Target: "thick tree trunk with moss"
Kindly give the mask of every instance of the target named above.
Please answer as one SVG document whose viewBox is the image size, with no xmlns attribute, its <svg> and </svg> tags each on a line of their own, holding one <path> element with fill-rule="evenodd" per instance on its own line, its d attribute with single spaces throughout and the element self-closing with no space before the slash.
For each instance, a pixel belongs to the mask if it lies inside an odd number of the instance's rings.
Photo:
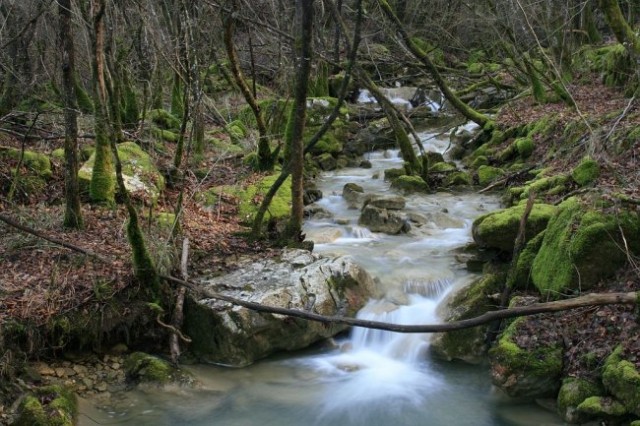
<svg viewBox="0 0 640 426">
<path fill-rule="evenodd" d="M 79 193 L 78 170 L 78 140 L 77 107 L 75 87 L 75 53 L 73 37 L 74 33 L 71 23 L 71 0 L 59 0 L 58 4 L 59 12 L 59 34 L 62 53 L 62 78 L 65 126 L 65 140 L 64 144 L 65 162 L 65 211 L 63 225 L 68 228 L 78 229 L 82 228 L 83 223 Z"/>
<path fill-rule="evenodd" d="M 640 58 L 640 37 L 636 34 L 631 26 L 627 22 L 620 8 L 620 6 L 617 0 L 598 0 L 598 4 L 605 16 L 605 18 L 619 43 L 625 45 L 634 58 Z"/>
<path fill-rule="evenodd" d="M 303 200 L 304 143 L 303 136 L 306 119 L 306 107 L 312 56 L 313 6 L 313 0 L 296 0 L 295 37 L 294 41 L 296 60 L 296 65 L 294 101 L 290 119 L 287 128 L 286 141 L 290 148 L 291 156 L 289 160 L 292 180 L 291 186 L 292 202 L 291 218 L 287 227 L 287 240 L 294 242 L 299 242 L 302 226 L 304 205 Z"/>
<path fill-rule="evenodd" d="M 109 145 L 111 135 L 109 131 L 107 107 L 106 103 L 107 93 L 105 78 L 105 60 L 104 56 L 105 26 L 104 22 L 105 14 L 105 0 L 91 0 L 93 27 L 92 42 L 93 46 L 92 53 L 92 64 L 94 80 L 93 95 L 94 100 L 95 140 L 95 159 L 90 186 L 90 196 L 93 201 L 110 203 L 114 203 L 114 190 L 113 167 Z"/>
<path fill-rule="evenodd" d="M 387 1 L 388 0 L 376 0 L 387 17 L 393 24 L 408 50 L 423 64 L 445 97 L 452 105 L 457 110 L 468 119 L 483 127 L 491 121 L 486 115 L 482 114 L 475 110 L 458 98 L 451 89 L 427 54 L 414 43 L 404 28 L 402 24 Z"/>
<path fill-rule="evenodd" d="M 235 18 L 231 15 L 227 15 L 222 17 L 224 28 L 224 42 L 230 67 L 231 73 L 235 82 L 253 113 L 255 117 L 259 134 L 258 147 L 258 168 L 261 170 L 272 170 L 274 163 L 274 159 L 270 149 L 266 123 L 260 106 L 251 89 L 247 83 L 239 64 L 239 60 L 237 54 L 233 41 L 233 37 L 235 24 Z"/>
</svg>

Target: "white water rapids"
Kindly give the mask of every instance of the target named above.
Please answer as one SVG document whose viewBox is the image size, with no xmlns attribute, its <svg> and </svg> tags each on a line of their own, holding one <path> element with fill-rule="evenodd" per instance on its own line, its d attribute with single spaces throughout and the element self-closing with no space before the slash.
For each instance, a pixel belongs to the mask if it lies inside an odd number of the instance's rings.
<svg viewBox="0 0 640 426">
<path fill-rule="evenodd" d="M 282 355 L 242 369 L 230 369 L 201 365 L 190 368 L 203 384 L 203 389 L 166 391 L 144 389 L 117 395 L 108 406 L 98 410 L 85 400 L 81 406 L 80 425 L 114 424 L 123 425 L 313 426 L 472 425 L 562 425 L 555 416 L 531 405 L 517 405 L 492 394 L 487 368 L 442 362 L 429 358 L 429 334 L 403 334 L 355 328 L 350 335 L 337 339 L 337 346 L 321 346 L 298 353 Z M 359 313 L 360 318 L 404 324 L 424 324 L 438 322 L 437 307 L 451 288 L 468 282 L 473 278 L 456 259 L 454 250 L 471 241 L 470 226 L 474 218 L 499 206 L 496 197 L 473 194 L 454 194 L 444 193 L 407 196 L 406 211 L 423 215 L 429 220 L 406 235 L 391 236 L 373 233 L 357 225 L 359 210 L 350 210 L 340 194 L 345 183 L 353 182 L 362 186 L 367 193 L 392 194 L 388 183 L 382 179 L 384 169 L 402 165 L 396 151 L 371 153 L 368 158 L 374 166 L 370 169 L 345 169 L 325 174 L 317 184 L 325 196 L 318 204 L 333 213 L 334 218 L 307 222 L 304 231 L 310 236 L 328 232 L 339 237 L 331 242 L 316 245 L 315 251 L 327 254 L 349 254 L 381 282 L 386 292 L 384 299 L 370 301 Z M 424 133 L 426 149 L 444 151 L 449 141 Z"/>
</svg>

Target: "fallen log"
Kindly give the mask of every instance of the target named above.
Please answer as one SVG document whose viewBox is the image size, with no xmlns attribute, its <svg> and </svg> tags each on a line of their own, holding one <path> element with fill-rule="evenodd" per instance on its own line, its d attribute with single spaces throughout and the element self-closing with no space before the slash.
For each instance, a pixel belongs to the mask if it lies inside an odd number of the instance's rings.
<svg viewBox="0 0 640 426">
<path fill-rule="evenodd" d="M 351 326 L 405 333 L 431 333 L 455 331 L 474 327 L 498 320 L 546 313 L 563 311 L 586 307 L 619 304 L 636 305 L 640 300 L 640 292 L 614 293 L 594 293 L 570 299 L 550 302 L 538 303 L 527 306 L 517 307 L 488 312 L 475 318 L 439 324 L 404 325 L 337 316 L 325 316 L 316 314 L 312 312 L 264 305 L 239 299 L 201 288 L 195 283 L 169 276 L 161 276 L 166 280 L 188 288 L 196 293 L 208 298 L 220 300 L 259 312 L 283 315 L 298 318 L 329 324 L 342 324 Z"/>
</svg>

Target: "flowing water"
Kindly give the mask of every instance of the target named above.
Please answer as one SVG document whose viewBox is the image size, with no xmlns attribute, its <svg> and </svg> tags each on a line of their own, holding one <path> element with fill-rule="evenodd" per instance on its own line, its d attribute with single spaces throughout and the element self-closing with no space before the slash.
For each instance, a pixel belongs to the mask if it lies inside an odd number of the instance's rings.
<svg viewBox="0 0 640 426">
<path fill-rule="evenodd" d="M 299 353 L 282 355 L 242 369 L 230 369 L 201 365 L 192 367 L 192 371 L 203 383 L 203 389 L 166 391 L 140 390 L 119 395 L 116 403 L 104 410 L 96 410 L 87 402 L 82 404 L 81 425 L 109 424 L 144 425 L 296 426 L 300 425 L 337 426 L 436 425 L 521 425 L 562 424 L 555 416 L 534 406 L 507 401 L 492 391 L 486 367 L 440 362 L 429 357 L 429 334 L 403 334 L 355 328 L 351 335 L 338 338 L 335 345 L 320 346 Z M 329 255 L 349 254 L 379 280 L 385 291 L 384 299 L 371 301 L 358 313 L 360 318 L 404 324 L 425 324 L 438 322 L 437 306 L 451 289 L 474 279 L 455 258 L 455 250 L 471 241 L 470 229 L 473 218 L 499 207 L 496 197 L 474 194 L 433 194 L 408 196 L 405 212 L 422 215 L 425 224 L 414 227 L 409 234 L 394 236 L 373 233 L 357 225 L 359 210 L 349 209 L 340 194 L 345 183 L 353 182 L 362 186 L 367 193 L 392 194 L 388 184 L 381 179 L 383 169 L 401 166 L 402 162 L 396 151 L 369 153 L 372 169 L 345 169 L 325 174 L 318 183 L 325 196 L 318 204 L 333 213 L 334 218 L 307 222 L 304 229 L 309 236 L 332 235 L 325 244 L 316 244 L 315 251 Z M 445 151 L 448 142 L 426 133 L 424 138 L 427 149 Z"/>
</svg>

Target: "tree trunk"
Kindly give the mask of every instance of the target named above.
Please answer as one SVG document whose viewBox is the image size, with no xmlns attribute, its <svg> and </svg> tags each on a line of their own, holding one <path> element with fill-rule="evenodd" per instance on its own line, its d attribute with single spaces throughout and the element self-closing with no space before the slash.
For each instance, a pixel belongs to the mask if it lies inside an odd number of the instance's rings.
<svg viewBox="0 0 640 426">
<path fill-rule="evenodd" d="M 620 6 L 617 0 L 598 0 L 598 5 L 603 12 L 606 20 L 615 35 L 618 42 L 626 46 L 634 58 L 640 57 L 640 36 L 638 36 L 627 22 L 620 8 Z"/>
<path fill-rule="evenodd" d="M 253 113 L 255 117 L 259 135 L 258 148 L 258 168 L 261 170 L 272 170 L 274 163 L 274 159 L 271 152 L 267 130 L 267 126 L 260 106 L 251 89 L 248 85 L 240 67 L 239 61 L 233 41 L 235 22 L 233 15 L 223 16 L 224 34 L 224 42 L 229 62 L 231 73 L 235 82 Z"/>
<path fill-rule="evenodd" d="M 311 71 L 312 51 L 313 7 L 313 0 L 296 0 L 295 37 L 296 72 L 295 79 L 294 101 L 289 122 L 287 126 L 286 142 L 291 148 L 291 155 L 290 160 L 292 181 L 291 185 L 292 203 L 291 217 L 287 229 L 287 239 L 298 243 L 302 227 L 304 205 L 303 200 L 303 186 L 304 146 L 303 135 L 306 119 L 306 108 L 309 77 Z"/>
<path fill-rule="evenodd" d="M 440 73 L 435 65 L 424 51 L 423 51 L 413 42 L 394 12 L 387 0 L 377 0 L 381 8 L 386 16 L 395 26 L 405 45 L 409 50 L 425 67 L 447 100 L 465 117 L 483 127 L 490 122 L 489 118 L 475 110 L 458 98 L 448 85 Z"/>
<path fill-rule="evenodd" d="M 92 41 L 93 47 L 92 51 L 93 59 L 92 64 L 94 81 L 93 94 L 94 102 L 95 138 L 95 159 L 90 187 L 90 196 L 93 201 L 110 203 L 114 203 L 114 190 L 113 167 L 110 150 L 110 137 L 107 107 L 106 103 L 107 93 L 105 78 L 105 65 L 104 50 L 105 28 L 104 20 L 105 14 L 105 0 L 91 0 L 92 10 L 93 30 Z"/>
<path fill-rule="evenodd" d="M 73 38 L 74 34 L 71 22 L 71 0 L 59 0 L 59 30 L 62 55 L 62 79 L 65 125 L 65 140 L 64 144 L 65 162 L 65 211 L 63 225 L 68 228 L 79 229 L 83 227 L 83 223 L 79 193 L 78 172 L 78 140 L 77 107 L 75 87 L 75 52 Z"/>
</svg>

